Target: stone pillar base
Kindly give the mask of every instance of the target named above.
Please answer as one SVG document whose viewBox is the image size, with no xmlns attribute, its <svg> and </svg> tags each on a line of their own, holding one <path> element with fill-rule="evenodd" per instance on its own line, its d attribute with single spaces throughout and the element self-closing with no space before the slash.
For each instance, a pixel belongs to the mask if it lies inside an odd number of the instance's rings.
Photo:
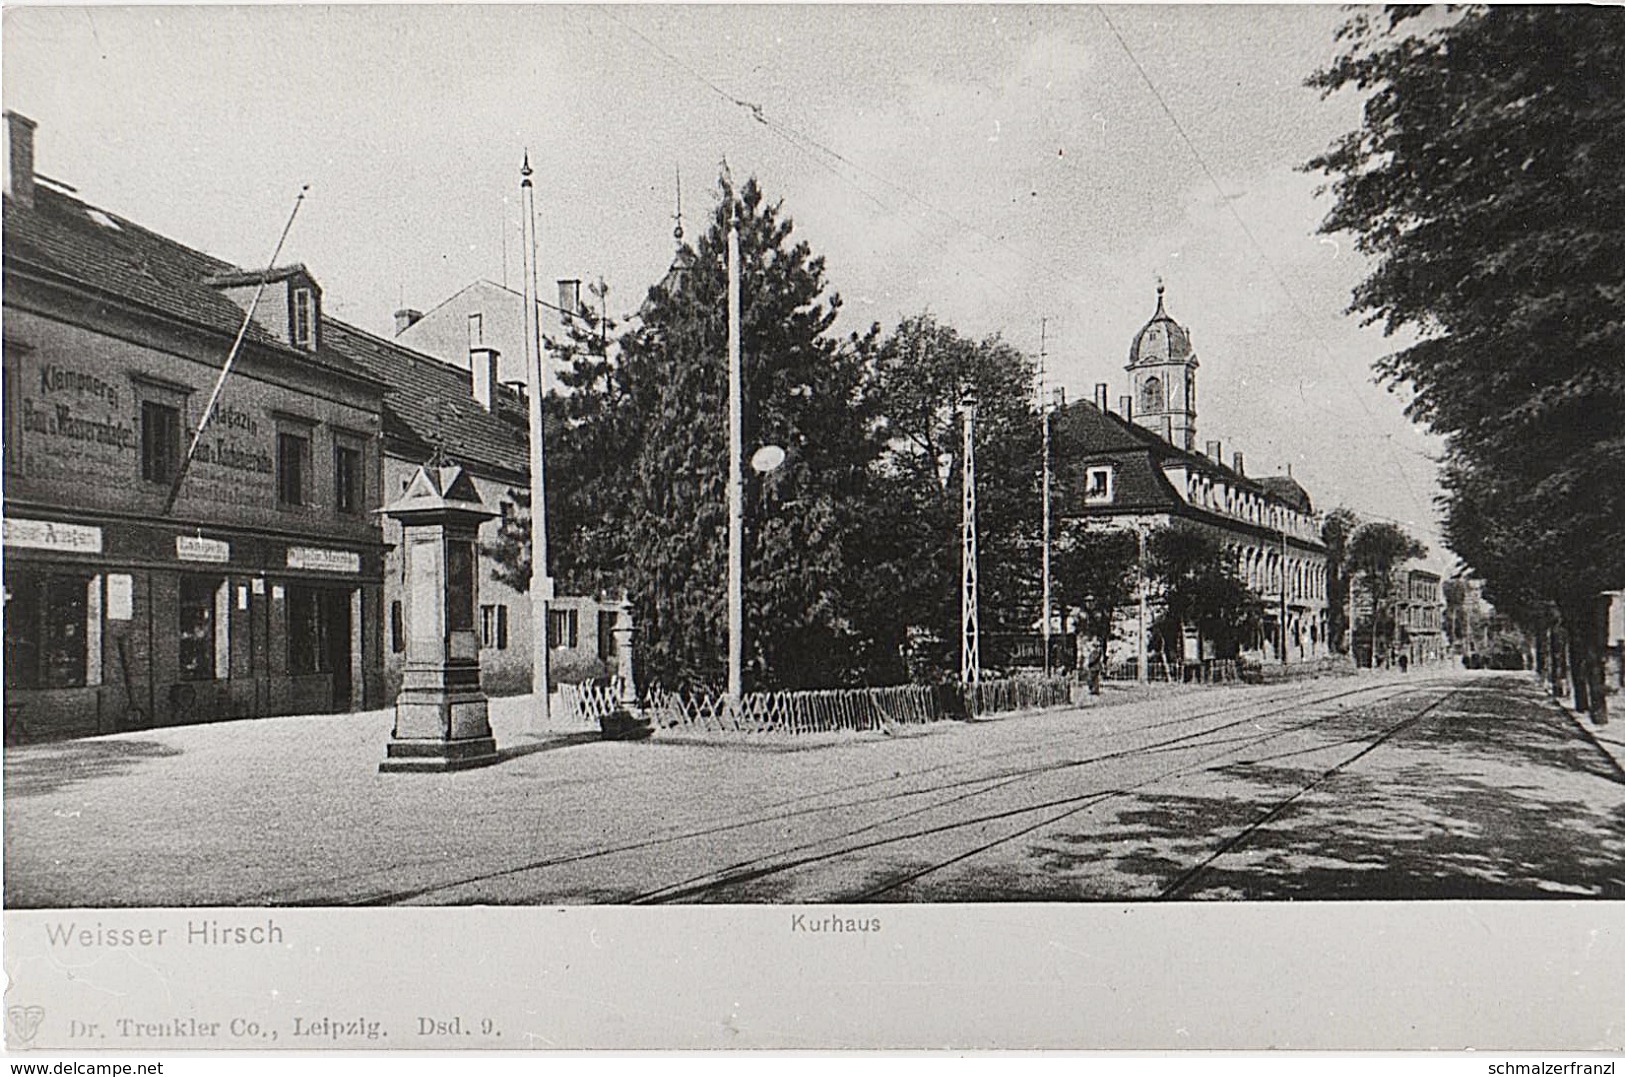
<svg viewBox="0 0 1625 1077">
<path fill-rule="evenodd" d="M 394 740 L 387 745 L 387 759 L 378 766 L 381 773 L 404 772 L 444 772 L 474 768 L 493 764 L 499 761 L 494 738 L 488 737 L 459 740 Z"/>
</svg>

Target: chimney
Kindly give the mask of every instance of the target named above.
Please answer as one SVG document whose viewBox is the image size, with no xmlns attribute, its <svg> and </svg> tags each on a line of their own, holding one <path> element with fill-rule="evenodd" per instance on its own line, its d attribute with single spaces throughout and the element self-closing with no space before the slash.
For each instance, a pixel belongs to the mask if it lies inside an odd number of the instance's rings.
<svg viewBox="0 0 1625 1077">
<path fill-rule="evenodd" d="M 1124 420 L 1132 421 L 1133 417 L 1133 401 L 1132 396 L 1124 395 L 1120 397 L 1120 404 L 1119 413 Z"/>
<path fill-rule="evenodd" d="M 1237 474 L 1245 476 L 1243 452 L 1236 451 L 1233 456 L 1233 469 Z"/>
<path fill-rule="evenodd" d="M 561 318 L 567 327 L 568 318 L 577 315 L 581 311 L 580 294 L 581 281 L 577 279 L 559 279 L 557 283 L 558 291 L 558 306 L 561 312 Z"/>
<path fill-rule="evenodd" d="M 1107 383 L 1096 383 L 1094 387 L 1094 402 L 1098 410 L 1105 412 L 1108 410 L 1108 387 Z"/>
<path fill-rule="evenodd" d="M 1063 410 L 1066 406 L 1066 395 L 1064 387 L 1055 387 L 1052 391 L 1052 399 L 1053 405 L 1056 410 Z"/>
<path fill-rule="evenodd" d="M 470 348 L 470 359 L 472 394 L 476 402 L 487 411 L 493 410 L 496 391 L 498 384 L 498 350 L 490 347 L 481 346 Z"/>
<path fill-rule="evenodd" d="M 1217 440 L 1210 440 L 1206 442 L 1206 456 L 1214 461 L 1222 463 L 1222 448 L 1221 441 Z"/>
<path fill-rule="evenodd" d="M 395 328 L 396 336 L 421 320 L 424 316 L 423 312 L 409 308 L 404 308 L 394 311 Z"/>
<path fill-rule="evenodd" d="M 8 110 L 3 113 L 7 124 L 5 183 L 5 193 L 21 205 L 32 208 L 34 204 L 35 171 L 34 166 L 34 134 L 37 125 L 34 121 L 18 113 Z"/>
</svg>

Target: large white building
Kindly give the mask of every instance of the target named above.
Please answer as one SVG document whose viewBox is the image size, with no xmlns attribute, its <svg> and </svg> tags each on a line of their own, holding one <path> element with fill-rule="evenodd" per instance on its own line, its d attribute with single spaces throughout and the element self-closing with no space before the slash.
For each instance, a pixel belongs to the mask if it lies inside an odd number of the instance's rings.
<svg viewBox="0 0 1625 1077">
<path fill-rule="evenodd" d="M 1058 517 L 1149 530 L 1181 520 L 1209 530 L 1236 559 L 1237 568 L 1251 590 L 1263 600 L 1265 613 L 1255 648 L 1266 660 L 1280 661 L 1284 607 L 1286 660 L 1299 661 L 1328 656 L 1326 555 L 1319 533 L 1320 521 L 1306 490 L 1289 475 L 1249 477 L 1240 451 L 1226 465 L 1219 441 L 1207 441 L 1204 451 L 1197 451 L 1197 357 L 1188 331 L 1167 314 L 1160 284 L 1155 313 L 1132 341 L 1126 368 L 1133 394 L 1121 397 L 1116 411 L 1110 410 L 1108 385 L 1097 384 L 1093 401 L 1064 405 L 1054 419 Z M 1111 658 L 1127 658 L 1137 653 L 1137 619 L 1128 619 Z"/>
</svg>

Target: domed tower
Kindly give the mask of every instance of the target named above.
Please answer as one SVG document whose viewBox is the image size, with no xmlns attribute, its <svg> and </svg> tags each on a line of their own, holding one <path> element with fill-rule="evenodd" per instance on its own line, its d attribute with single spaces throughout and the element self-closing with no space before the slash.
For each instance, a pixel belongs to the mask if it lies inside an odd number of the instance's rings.
<svg viewBox="0 0 1625 1077">
<path fill-rule="evenodd" d="M 1189 333 L 1165 312 L 1163 299 L 1164 287 L 1159 279 L 1157 287 L 1157 305 L 1154 315 L 1136 336 L 1131 347 L 1127 367 L 1132 383 L 1134 421 L 1181 448 L 1194 451 L 1196 444 L 1196 371 L 1199 364 L 1192 348 Z"/>
</svg>

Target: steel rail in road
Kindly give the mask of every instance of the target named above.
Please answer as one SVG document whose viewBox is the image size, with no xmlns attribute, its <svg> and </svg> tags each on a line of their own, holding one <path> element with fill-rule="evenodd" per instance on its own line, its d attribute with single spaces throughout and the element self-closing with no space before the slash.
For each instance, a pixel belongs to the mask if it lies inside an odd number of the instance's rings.
<svg viewBox="0 0 1625 1077">
<path fill-rule="evenodd" d="M 842 842 L 994 792 L 1027 779 L 1135 755 L 1201 747 L 1203 738 L 1293 710 L 1318 707 L 1357 696 L 1381 694 L 1376 704 L 1428 690 L 1427 686 L 1406 687 L 1387 682 L 1328 693 L 1277 694 L 1247 703 L 1263 703 L 1266 709 L 1164 739 L 1079 759 L 1054 761 L 938 782 L 920 788 L 897 790 L 897 783 L 1031 752 L 1031 748 L 1010 750 L 800 794 L 765 806 L 770 813 L 743 820 L 732 818 L 609 846 L 602 846 L 499 867 L 424 886 L 370 894 L 353 903 L 378 906 L 448 896 L 457 890 L 570 865 L 714 840 L 719 835 L 756 828 L 781 828 L 786 823 L 823 815 L 840 819 L 869 806 L 936 794 L 932 801 L 789 847 L 778 847 L 771 852 L 637 894 L 631 902 L 656 903 L 706 897 L 731 887 L 807 865 L 857 854 L 871 848 L 1064 806 L 1063 818 L 1112 796 L 1122 796 L 1146 784 L 1204 768 L 1245 749 L 1342 716 L 1337 712 L 1259 735 L 1227 739 L 1225 752 L 1174 768 L 1134 786 L 1025 805 L 1003 812 L 932 826 L 916 832 L 803 857 L 794 854 Z M 1123 731 L 1137 733 L 1234 714 L 1238 700 L 1229 700 L 1225 705 Z M 986 847 L 991 848 L 1056 821 L 1047 818 Z M 956 863 L 985 849 L 979 847 L 948 859 Z M 871 899 L 901 882 L 863 896 Z M 855 792 L 867 794 L 854 799 L 846 795 Z"/>
<path fill-rule="evenodd" d="M 656 891 L 631 899 L 634 904 L 690 900 L 781 873 L 870 852 L 879 847 L 967 829 L 1057 808 L 1062 809 L 1003 835 L 885 880 L 848 900 L 857 903 L 873 901 L 908 884 L 1060 822 L 1096 806 L 1183 775 L 1213 769 L 1216 763 L 1230 764 L 1234 752 L 1344 717 L 1340 712 L 1258 735 L 1194 762 L 1174 766 L 1142 780 L 1123 786 L 1052 799 L 967 819 L 956 820 L 880 840 L 775 863 L 771 859 L 799 849 L 779 850 L 758 860 L 770 861 L 719 873 L 711 880 L 696 880 L 690 885 Z M 1028 773 L 1032 776 L 1134 754 L 1150 754 L 1152 749 L 1129 749 L 1078 762 L 1033 767 Z M 1282 708 L 1276 711 L 1250 715 L 1205 731 L 1212 732 L 1252 722 L 1292 708 Z M 1417 720 L 1420 712 L 1383 731 L 1375 738 L 1379 744 Z M 1202 731 L 1166 741 L 1153 748 L 1188 740 L 1186 751 L 1205 746 L 1198 742 Z M 1397 696 L 1412 695 L 1430 690 L 1421 686 L 1401 691 Z M 1439 705 L 1456 690 L 1451 690 L 1424 709 L 1423 713 Z M 1014 778 L 980 791 L 986 793 L 1019 780 Z M 1371 743 L 1356 754 L 1361 756 L 1377 745 Z M 1308 751 L 1321 752 L 1331 746 L 1319 745 Z M 1358 690 L 1327 698 L 1356 694 Z M 829 838 L 810 845 L 828 844 Z M 896 816 L 881 823 L 895 822 Z"/>
</svg>

